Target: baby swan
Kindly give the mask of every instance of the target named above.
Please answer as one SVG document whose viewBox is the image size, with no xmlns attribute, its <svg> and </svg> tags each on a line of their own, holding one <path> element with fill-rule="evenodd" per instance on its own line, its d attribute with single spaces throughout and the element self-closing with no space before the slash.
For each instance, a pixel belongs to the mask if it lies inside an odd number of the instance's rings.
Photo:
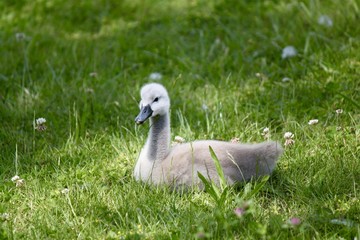
<svg viewBox="0 0 360 240">
<path fill-rule="evenodd" d="M 140 111 L 139 115 L 135 118 L 136 124 L 143 124 L 148 118 L 150 121 L 150 129 L 148 138 L 145 145 L 141 151 L 134 170 L 135 179 L 151 183 L 156 185 L 163 183 L 178 186 L 190 186 L 201 185 L 201 181 L 198 177 L 198 172 L 208 179 L 210 179 L 217 183 L 219 182 L 218 174 L 209 150 L 209 146 L 211 146 L 218 158 L 223 169 L 224 174 L 228 184 L 232 184 L 236 182 L 249 180 L 253 177 L 257 177 L 271 174 L 276 164 L 276 162 L 283 150 L 279 143 L 275 142 L 265 142 L 257 144 L 242 144 L 211 140 L 196 141 L 189 143 L 178 144 L 171 148 L 170 145 L 170 119 L 169 115 L 170 101 L 167 91 L 161 84 L 151 83 L 142 87 L 141 92 Z"/>
</svg>

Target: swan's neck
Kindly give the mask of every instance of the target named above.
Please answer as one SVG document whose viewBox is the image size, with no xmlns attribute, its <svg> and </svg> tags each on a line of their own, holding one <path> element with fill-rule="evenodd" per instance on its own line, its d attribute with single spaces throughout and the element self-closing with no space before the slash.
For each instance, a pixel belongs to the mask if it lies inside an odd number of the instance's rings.
<svg viewBox="0 0 360 240">
<path fill-rule="evenodd" d="M 167 114 L 150 118 L 150 130 L 149 135 L 147 141 L 147 148 L 148 146 L 147 156 L 150 161 L 160 160 L 160 161 L 164 159 L 168 153 L 169 152 L 170 144 L 170 120 L 168 112 Z"/>
</svg>

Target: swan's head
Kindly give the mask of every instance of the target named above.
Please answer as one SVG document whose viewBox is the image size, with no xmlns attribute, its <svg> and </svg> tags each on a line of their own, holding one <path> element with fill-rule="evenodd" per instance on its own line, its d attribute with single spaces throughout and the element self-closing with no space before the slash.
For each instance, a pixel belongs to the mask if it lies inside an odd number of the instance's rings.
<svg viewBox="0 0 360 240">
<path fill-rule="evenodd" d="M 153 117 L 160 115 L 164 115 L 168 113 L 170 106 L 170 100 L 168 96 L 167 90 L 160 84 L 156 83 L 151 83 L 142 87 L 141 92 L 141 100 L 139 104 L 140 110 L 139 115 L 134 119 L 137 124 L 143 124 L 148 118 Z"/>
</svg>

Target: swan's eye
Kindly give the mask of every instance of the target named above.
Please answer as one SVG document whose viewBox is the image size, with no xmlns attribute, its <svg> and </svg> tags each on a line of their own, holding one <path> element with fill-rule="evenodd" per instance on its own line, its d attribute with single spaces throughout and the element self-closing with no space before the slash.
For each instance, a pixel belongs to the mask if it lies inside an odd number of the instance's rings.
<svg viewBox="0 0 360 240">
<path fill-rule="evenodd" d="M 154 102 L 158 102 L 159 98 L 157 97 L 152 101 Z"/>
</svg>

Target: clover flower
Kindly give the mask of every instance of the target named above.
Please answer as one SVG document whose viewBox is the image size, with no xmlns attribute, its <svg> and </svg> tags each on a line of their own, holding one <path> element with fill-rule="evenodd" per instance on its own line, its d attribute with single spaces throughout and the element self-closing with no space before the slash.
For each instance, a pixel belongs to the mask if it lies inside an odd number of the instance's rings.
<svg viewBox="0 0 360 240">
<path fill-rule="evenodd" d="M 36 120 L 36 124 L 39 125 L 46 123 L 46 119 L 44 118 L 39 118 L 37 119 Z"/>
<path fill-rule="evenodd" d="M 5 212 L 5 213 L 0 214 L 0 219 L 5 221 L 8 220 L 9 220 L 10 216 L 10 214 Z"/>
<path fill-rule="evenodd" d="M 337 115 L 339 115 L 343 113 L 343 109 L 336 109 L 335 111 Z"/>
<path fill-rule="evenodd" d="M 236 137 L 233 138 L 229 141 L 232 143 L 239 143 L 240 139 Z"/>
<path fill-rule="evenodd" d="M 180 136 L 175 136 L 174 141 L 172 141 L 171 146 L 174 146 L 181 143 L 184 143 L 186 140 Z"/>
<path fill-rule="evenodd" d="M 262 134 L 260 135 L 264 136 L 265 139 L 269 139 L 270 137 L 270 129 L 267 127 L 266 126 L 263 130 Z"/>
<path fill-rule="evenodd" d="M 65 195 L 68 194 L 70 190 L 66 187 L 65 188 L 61 190 L 61 193 Z"/>
<path fill-rule="evenodd" d="M 250 201 L 246 201 L 244 202 L 243 202 L 241 207 L 238 207 L 234 209 L 234 213 L 237 217 L 241 217 L 246 214 L 249 209 L 250 209 L 251 203 Z"/>
<path fill-rule="evenodd" d="M 292 79 L 288 77 L 284 77 L 283 79 L 282 77 L 282 82 L 288 82 L 292 80 Z"/>
<path fill-rule="evenodd" d="M 95 78 L 98 76 L 97 72 L 93 72 L 89 73 L 89 76 Z"/>
<path fill-rule="evenodd" d="M 16 187 L 20 187 L 24 185 L 25 184 L 25 180 L 20 178 L 18 175 L 16 175 L 10 179 L 12 180 L 11 181 L 16 184 Z"/>
<path fill-rule="evenodd" d="M 318 20 L 318 24 L 321 25 L 328 27 L 332 27 L 333 26 L 333 22 L 331 18 L 329 16 L 325 15 L 320 15 L 322 16 L 319 16 Z"/>
<path fill-rule="evenodd" d="M 18 175 L 16 175 L 10 179 L 12 180 L 10 181 L 15 182 L 21 179 Z"/>
<path fill-rule="evenodd" d="M 180 136 L 175 136 L 174 141 L 180 143 L 184 143 L 186 140 Z"/>
<path fill-rule="evenodd" d="M 16 40 L 20 42 L 21 41 L 25 40 L 26 38 L 26 34 L 21 32 L 15 34 Z"/>
<path fill-rule="evenodd" d="M 282 51 L 282 56 L 281 54 L 282 59 L 290 58 L 295 56 L 297 55 L 297 51 L 295 47 L 291 46 L 286 46 Z"/>
<path fill-rule="evenodd" d="M 311 119 L 313 120 L 309 120 L 308 124 L 311 125 L 316 125 L 318 123 L 318 119 Z"/>
<path fill-rule="evenodd" d="M 267 127 L 266 126 L 263 130 L 263 134 L 268 134 L 269 132 L 269 128 Z"/>
<path fill-rule="evenodd" d="M 286 132 L 284 135 L 285 140 L 286 139 L 290 139 L 294 137 L 294 134 L 290 132 Z"/>
<path fill-rule="evenodd" d="M 155 73 L 151 73 L 149 76 L 150 81 L 151 80 L 156 80 L 154 81 L 158 80 L 161 80 L 162 78 L 162 74 L 157 72 L 153 72 Z"/>
<path fill-rule="evenodd" d="M 205 112 L 206 111 L 208 110 L 208 106 L 204 103 L 202 104 L 202 108 Z"/>
<path fill-rule="evenodd" d="M 38 118 L 37 120 L 36 118 L 35 125 L 35 129 L 39 131 L 45 131 L 46 129 L 46 124 L 45 126 L 46 120 L 45 118 Z"/>
<path fill-rule="evenodd" d="M 238 207 L 234 209 L 234 214 L 238 217 L 242 217 L 245 213 L 245 209 L 240 207 Z"/>
<path fill-rule="evenodd" d="M 199 232 L 196 234 L 196 238 L 201 239 L 206 238 L 206 234 L 203 232 Z"/>
<path fill-rule="evenodd" d="M 294 144 L 296 142 L 293 140 L 294 134 L 290 132 L 286 132 L 284 135 L 285 141 L 284 145 L 286 146 L 290 146 Z"/>
<path fill-rule="evenodd" d="M 289 220 L 289 224 L 293 226 L 297 226 L 301 224 L 301 220 L 299 218 L 295 217 L 294 217 L 290 219 Z"/>
</svg>

